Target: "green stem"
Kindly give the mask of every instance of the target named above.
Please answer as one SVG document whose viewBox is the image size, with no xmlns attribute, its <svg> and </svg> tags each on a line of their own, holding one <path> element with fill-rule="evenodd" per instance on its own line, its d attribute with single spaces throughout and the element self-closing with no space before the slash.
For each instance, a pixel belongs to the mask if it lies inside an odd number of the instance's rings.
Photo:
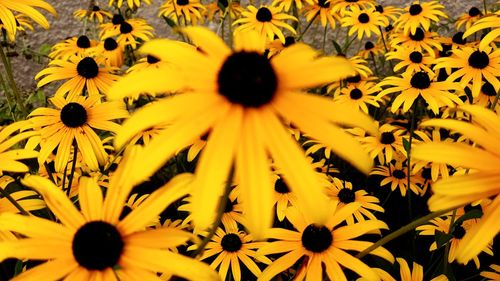
<svg viewBox="0 0 500 281">
<path fill-rule="evenodd" d="M 207 236 L 204 238 L 196 250 L 191 256 L 194 257 L 198 257 L 202 255 L 204 250 L 206 246 L 213 237 L 222 219 L 226 206 L 231 188 L 235 170 L 233 165 L 231 169 L 227 178 L 224 194 L 219 199 L 218 209 L 215 220 L 212 225 Z"/>
<path fill-rule="evenodd" d="M 30 214 L 13 198 L 12 197 L 6 190 L 0 187 L 0 191 L 1 195 L 8 199 L 19 211 L 22 215 L 24 215 L 29 216 Z"/>
<path fill-rule="evenodd" d="M 442 273 L 446 275 L 447 271 L 448 261 L 449 252 L 450 248 L 450 242 L 449 240 L 445 247 L 444 255 L 443 260 L 443 269 Z M 448 234 L 451 234 L 455 220 L 457 209 L 453 210 L 449 227 L 448 232 Z"/>
<path fill-rule="evenodd" d="M 487 5 L 486 0 L 483 0 L 484 11 L 484 15 L 488 14 L 487 13 Z"/>
<path fill-rule="evenodd" d="M 459 207 L 454 207 L 443 210 L 434 212 L 420 218 L 404 226 L 384 237 L 363 251 L 356 255 L 356 258 L 360 259 L 379 247 L 382 246 L 396 238 L 410 231 L 434 218 L 438 217 L 449 212 L 454 210 Z"/>
<path fill-rule="evenodd" d="M 389 51 L 389 49 L 388 49 L 384 35 L 384 33 L 381 27 L 379 25 L 379 29 L 381 33 L 381 37 L 383 44 L 384 48 L 387 54 Z M 393 73 L 391 74 L 395 74 L 394 70 L 394 66 L 393 65 L 392 60 L 387 60 L 389 63 L 391 72 Z"/>
<path fill-rule="evenodd" d="M 304 30 L 299 36 L 296 41 L 301 41 L 301 40 L 304 35 L 308 30 L 316 18 L 319 14 L 319 11 L 318 11 L 311 20 L 308 24 Z"/>
<path fill-rule="evenodd" d="M 409 141 L 409 145 L 407 153 L 407 176 L 408 208 L 410 220 L 412 219 L 412 213 L 411 194 L 412 192 L 410 187 L 411 181 L 411 153 L 414 130 L 415 125 L 419 99 L 417 98 L 414 102 L 412 106 L 412 109 L 410 121 L 410 128 L 409 132 L 410 134 Z"/>
<path fill-rule="evenodd" d="M 26 107 L 25 107 L 23 102 L 21 96 L 14 79 L 13 76 L 12 67 L 5 53 L 2 45 L 0 43 L 0 55 L 2 62 L 4 65 L 7 75 L 7 79 L 13 92 L 14 98 L 16 102 L 17 107 L 20 109 L 24 116 L 28 115 L 27 114 Z"/>
<path fill-rule="evenodd" d="M 495 111 L 497 105 L 500 97 L 500 90 L 496 95 L 493 103 L 490 105 L 490 109 L 493 111 Z"/>
<path fill-rule="evenodd" d="M 17 121 L 17 119 L 15 116 L 14 111 L 13 113 L 12 103 L 15 103 L 12 98 L 10 91 L 10 90 L 7 86 L 4 79 L 3 80 L 3 76 L 0 72 L 0 84 L 4 90 L 6 98 L 7 105 L 9 109 L 11 115 L 14 121 Z"/>
<path fill-rule="evenodd" d="M 70 195 L 70 194 L 72 183 L 74 176 L 76 166 L 77 158 L 78 144 L 77 146 L 76 140 L 73 144 L 74 151 L 73 153 L 72 166 L 68 182 L 68 185 L 66 189 L 67 195 L 69 199 Z M 63 187 L 64 189 L 64 186 Z"/>
<path fill-rule="evenodd" d="M 377 77 L 379 76 L 379 72 L 376 61 L 374 54 L 371 50 L 370 52 L 370 56 L 373 62 L 374 66 L 375 73 Z"/>
</svg>

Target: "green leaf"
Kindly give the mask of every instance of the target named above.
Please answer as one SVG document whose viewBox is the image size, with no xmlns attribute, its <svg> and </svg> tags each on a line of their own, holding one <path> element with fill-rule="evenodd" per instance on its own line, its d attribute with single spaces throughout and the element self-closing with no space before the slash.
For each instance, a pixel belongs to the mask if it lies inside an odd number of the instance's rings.
<svg viewBox="0 0 500 281">
<path fill-rule="evenodd" d="M 460 226 L 464 221 L 477 218 L 481 218 L 483 214 L 482 210 L 478 209 L 472 209 L 463 215 L 454 222 L 454 226 Z"/>
<path fill-rule="evenodd" d="M 343 52 L 341 46 L 334 40 L 332 40 L 333 45 L 337 53 L 337 55 L 339 55 L 343 54 Z"/>
<path fill-rule="evenodd" d="M 407 138 L 402 138 L 403 146 L 405 150 L 408 153 L 409 152 L 411 147 L 410 144 L 409 140 L 405 139 Z"/>
<path fill-rule="evenodd" d="M 453 238 L 453 236 L 452 234 L 448 234 L 440 231 L 436 231 L 435 238 L 435 240 L 437 244 L 437 248 L 441 248 L 443 246 L 449 241 Z"/>
<path fill-rule="evenodd" d="M 167 17 L 163 16 L 163 18 L 168 25 L 172 28 L 178 27 L 177 26 L 177 24 L 171 19 Z"/>
<path fill-rule="evenodd" d="M 52 47 L 51 45 L 47 44 L 42 44 L 39 48 L 37 52 L 44 55 L 48 55 L 49 54 Z"/>
</svg>

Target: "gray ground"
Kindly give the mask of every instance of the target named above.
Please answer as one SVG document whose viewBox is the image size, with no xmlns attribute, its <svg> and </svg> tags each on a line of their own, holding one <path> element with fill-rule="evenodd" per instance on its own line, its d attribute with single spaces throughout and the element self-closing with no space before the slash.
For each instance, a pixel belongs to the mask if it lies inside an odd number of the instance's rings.
<svg viewBox="0 0 500 281">
<path fill-rule="evenodd" d="M 46 31 L 36 26 L 36 32 L 29 33 L 24 43 L 30 45 L 32 49 L 37 49 L 43 44 L 54 44 L 68 37 L 80 35 L 83 30 L 81 22 L 75 19 L 72 14 L 75 10 L 88 7 L 88 1 L 63 0 L 45 0 L 55 7 L 59 14 L 57 18 L 47 15 L 48 20 L 51 22 L 51 29 Z M 36 81 L 34 81 L 34 77 L 37 72 L 44 68 L 44 65 L 36 63 L 21 56 L 14 59 L 13 63 L 15 70 L 15 78 L 21 88 L 28 91 L 33 91 L 36 87 Z M 168 35 L 168 28 L 162 20 L 157 17 L 157 11 L 162 2 L 159 0 L 152 0 L 153 4 L 140 9 L 139 16 L 147 19 L 155 28 L 157 37 L 163 37 Z M 466 11 L 474 5 L 482 9 L 483 0 L 468 0 L 462 1 L 450 0 L 438 1 L 445 6 L 448 14 L 453 18 Z M 313 28 L 308 33 L 309 38 L 305 41 L 311 42 L 317 46 L 321 45 L 323 30 L 322 28 Z M 402 7 L 412 2 L 407 0 L 403 1 L 391 0 L 379 0 L 378 3 L 385 5 L 390 5 Z M 96 1 L 103 7 L 107 4 L 107 0 Z M 487 4 L 492 5 L 494 0 L 487 0 Z"/>
</svg>

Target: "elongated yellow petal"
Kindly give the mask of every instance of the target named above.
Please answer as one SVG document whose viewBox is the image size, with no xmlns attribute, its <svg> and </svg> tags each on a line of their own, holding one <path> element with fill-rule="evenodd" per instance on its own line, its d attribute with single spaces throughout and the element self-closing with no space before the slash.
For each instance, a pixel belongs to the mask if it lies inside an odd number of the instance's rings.
<svg viewBox="0 0 500 281">
<path fill-rule="evenodd" d="M 268 281 L 278 274 L 291 268 L 297 261 L 300 258 L 304 255 L 304 250 L 298 247 L 302 246 L 297 245 L 297 249 L 286 254 L 282 256 L 276 260 L 269 266 L 264 270 L 260 276 L 259 275 L 257 281 Z"/>
<path fill-rule="evenodd" d="M 126 237 L 125 240 L 127 244 L 150 248 L 167 248 L 176 247 L 183 244 L 189 240 L 196 238 L 191 232 L 189 232 L 174 228 L 165 227 L 161 228 L 152 230 L 147 230 L 131 234 Z"/>
<path fill-rule="evenodd" d="M 198 27 L 192 26 L 190 27 L 186 27 L 182 29 L 182 32 L 186 34 L 193 43 L 195 45 L 200 47 L 203 52 L 218 59 L 222 59 L 229 55 L 231 51 L 221 38 L 207 28 L 203 27 Z"/>
<path fill-rule="evenodd" d="M 49 238 L 70 241 L 72 240 L 73 232 L 66 228 L 60 224 L 44 219 L 36 217 L 20 215 L 11 213 L 2 213 L 0 216 L 0 230 L 6 230 L 11 231 L 19 233 L 28 237 L 39 238 Z"/>
<path fill-rule="evenodd" d="M 84 217 L 87 221 L 102 220 L 103 195 L 101 189 L 94 179 L 87 177 L 80 177 L 79 181 L 79 199 L 80 203 L 81 211 Z"/>
</svg>

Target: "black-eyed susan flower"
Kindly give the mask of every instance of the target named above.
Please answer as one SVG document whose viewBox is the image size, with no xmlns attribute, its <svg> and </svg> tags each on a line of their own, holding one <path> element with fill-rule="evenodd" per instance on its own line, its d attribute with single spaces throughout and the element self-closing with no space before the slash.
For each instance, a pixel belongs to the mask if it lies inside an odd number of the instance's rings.
<svg viewBox="0 0 500 281">
<path fill-rule="evenodd" d="M 269 280 L 276 275 L 288 269 L 298 261 L 303 262 L 296 276 L 297 280 L 323 280 L 323 267 L 329 279 L 334 280 L 346 280 L 342 267 L 349 269 L 368 280 L 380 280 L 374 270 L 346 251 L 362 251 L 374 243 L 354 239 L 364 234 L 387 228 L 384 222 L 377 220 L 368 220 L 350 225 L 340 226 L 342 222 L 359 208 L 359 203 L 351 203 L 337 208 L 333 205 L 329 219 L 325 224 L 315 224 L 305 218 L 298 208 L 292 207 L 288 209 L 287 218 L 294 226 L 294 230 L 275 228 L 269 230 L 269 237 L 278 240 L 269 243 L 258 250 L 258 254 L 266 255 L 284 253 L 264 270 L 258 280 Z M 392 262 L 394 257 L 382 246 L 369 253 Z"/>
<path fill-rule="evenodd" d="M 377 43 L 373 43 L 372 41 L 366 41 L 364 45 L 364 46 L 363 50 L 359 51 L 357 55 L 363 58 L 364 59 L 369 59 L 373 57 L 371 56 L 377 56 L 382 54 L 386 52 L 382 45 Z"/>
<path fill-rule="evenodd" d="M 69 38 L 65 40 L 54 45 L 51 50 L 52 50 L 48 56 L 54 60 L 58 59 L 67 60 L 73 56 L 78 56 L 83 57 L 88 56 L 93 49 L 98 43 L 97 41 L 91 39 L 85 35 L 80 35 L 82 36 Z"/>
<path fill-rule="evenodd" d="M 495 41 L 500 37 L 500 10 L 495 13 L 484 17 L 480 19 L 474 24 L 469 28 L 465 30 L 463 37 L 467 37 L 480 30 L 489 29 L 491 30 L 481 39 L 479 46 L 479 50 L 483 51 Z"/>
<path fill-rule="evenodd" d="M 112 19 L 111 17 L 111 22 L 107 22 L 102 24 L 99 26 L 100 30 L 99 34 L 99 38 L 102 38 L 104 34 L 112 33 L 116 33 L 119 28 L 120 28 L 120 24 L 124 22 L 125 18 L 120 14 L 113 14 Z"/>
<path fill-rule="evenodd" d="M 231 267 L 231 277 L 236 281 L 242 281 L 242 263 L 255 277 L 261 275 L 262 271 L 256 263 L 270 264 L 271 260 L 263 255 L 258 255 L 255 251 L 268 243 L 266 242 L 254 242 L 252 236 L 239 229 L 236 223 L 224 223 L 224 229 L 218 228 L 210 242 L 209 241 L 200 259 L 203 260 L 216 256 L 210 264 L 213 269 L 217 269 L 221 280 L 225 280 Z M 248 276 L 243 276 L 243 280 L 247 280 Z"/>
<path fill-rule="evenodd" d="M 340 16 L 336 13 L 332 11 L 331 0 L 313 0 L 314 3 L 311 5 L 305 5 L 303 12 L 307 22 L 313 21 L 318 17 L 322 26 L 325 27 L 329 24 L 332 30 L 336 28 L 336 22 L 340 22 Z"/>
<path fill-rule="evenodd" d="M 365 132 L 362 132 L 362 136 L 358 134 L 360 141 L 373 159 L 377 158 L 378 162 L 383 165 L 390 162 L 397 157 L 395 157 L 397 153 L 402 153 L 400 154 L 406 155 L 403 145 L 403 138 L 405 135 L 405 130 L 397 126 L 394 126 L 390 124 L 383 124 L 378 129 L 379 133 L 373 136 L 365 135 Z"/>
<path fill-rule="evenodd" d="M 451 81 L 436 81 L 436 78 L 434 74 L 421 71 L 413 74 L 406 72 L 402 74 L 402 77 L 390 76 L 379 83 L 379 87 L 390 86 L 380 92 L 377 96 L 377 98 L 381 98 L 389 94 L 395 93 L 397 96 L 392 103 L 390 111 L 395 112 L 402 106 L 403 113 L 408 111 L 415 102 L 418 97 L 422 97 L 434 114 L 439 114 L 439 107 L 448 106 L 452 107 L 463 102 L 456 93 L 462 91 L 458 84 Z"/>
<path fill-rule="evenodd" d="M 397 21 L 395 23 L 395 28 L 403 30 L 403 34 L 410 34 L 416 32 L 417 28 L 421 28 L 425 31 L 429 31 L 431 23 L 436 23 L 440 21 L 440 18 L 448 18 L 448 16 L 441 10 L 445 7 L 437 2 L 439 1 L 419 2 L 415 1 L 411 6 L 405 8 L 405 13 L 401 14 Z"/>
<path fill-rule="evenodd" d="M 356 110 L 360 110 L 368 114 L 368 105 L 379 107 L 379 103 L 375 99 L 375 94 L 381 90 L 376 83 L 363 81 L 358 85 L 348 85 L 347 87 L 337 88 L 334 93 L 334 103 L 348 107 Z"/>
<path fill-rule="evenodd" d="M 395 72 L 402 70 L 412 74 L 416 72 L 424 71 L 428 73 L 432 73 L 434 72 L 430 69 L 435 62 L 435 58 L 429 55 L 425 52 L 420 51 L 402 46 L 398 46 L 392 51 L 387 53 L 386 56 L 388 60 L 395 60 L 399 61 L 394 67 Z"/>
<path fill-rule="evenodd" d="M 225 10 L 220 7 L 218 3 L 224 3 L 226 9 L 230 9 L 228 11 L 229 16 L 233 19 L 239 18 L 244 10 L 244 9 L 241 5 L 240 1 L 232 1 L 228 4 L 227 1 L 214 1 L 212 2 L 207 4 L 206 6 L 206 10 L 203 11 L 203 15 L 207 16 L 208 21 L 213 21 L 216 15 L 218 15 L 220 19 L 222 19 L 224 15 Z"/>
<path fill-rule="evenodd" d="M 371 8 L 375 7 L 376 1 L 374 0 L 332 0 L 331 2 L 330 0 L 333 9 L 331 10 L 335 13 L 338 13 L 343 16 L 344 12 L 348 11 L 353 8 L 356 8 L 360 10 Z"/>
<path fill-rule="evenodd" d="M 172 20 L 177 24 L 180 25 L 181 23 L 180 19 L 183 19 L 185 25 L 189 24 L 196 25 L 199 23 L 203 23 L 203 18 L 202 14 L 206 9 L 203 5 L 199 0 L 166 0 L 160 7 L 159 12 L 159 16 L 167 17 Z"/>
<path fill-rule="evenodd" d="M 48 67 L 39 72 L 34 79 L 40 79 L 36 86 L 41 87 L 55 81 L 69 79 L 60 86 L 56 91 L 55 96 L 71 99 L 83 94 L 85 89 L 89 96 L 98 97 L 108 92 L 111 85 L 117 80 L 118 76 L 113 73 L 117 68 L 103 66 L 99 66 L 98 62 L 92 57 L 87 57 L 73 56 L 66 60 L 57 59 L 50 62 Z"/>
<path fill-rule="evenodd" d="M 293 4 L 299 10 L 301 10 L 303 6 L 304 2 L 305 3 L 309 5 L 313 5 L 313 0 L 273 0 L 272 4 L 271 5 L 275 7 L 277 7 L 281 10 L 284 10 L 285 12 L 289 12 Z"/>
<path fill-rule="evenodd" d="M 18 203 L 22 209 L 26 211 L 30 211 L 42 209 L 46 207 L 45 203 L 42 199 L 36 198 L 38 197 L 36 192 L 31 190 L 23 190 L 15 191 L 11 192 L 6 190 L 9 184 L 13 183 L 15 181 L 12 177 L 5 175 L 0 176 L 0 188 L 9 193 L 10 197 Z M 19 213 L 20 211 L 16 206 L 5 197 L 2 196 L 0 199 L 0 214 L 5 212 L 14 213 Z M 0 241 L 4 239 L 0 239 Z"/>
<path fill-rule="evenodd" d="M 473 24 L 478 20 L 483 17 L 483 14 L 480 9 L 474 6 L 469 9 L 467 13 L 462 14 L 456 21 L 455 24 L 457 28 L 457 29 L 461 29 L 462 25 L 464 27 L 464 31 L 470 29 Z"/>
<path fill-rule="evenodd" d="M 377 220 L 373 212 L 384 212 L 384 209 L 379 205 L 380 201 L 377 197 L 369 195 L 368 192 L 362 189 L 353 189 L 352 183 L 347 181 L 343 181 L 335 177 L 331 179 L 331 184 L 327 188 L 326 192 L 329 197 L 330 198 L 338 203 L 338 207 L 342 207 L 350 203 L 355 202 L 359 203 L 361 206 L 345 219 L 347 224 L 351 225 L 356 222 L 360 222 L 368 220 Z"/>
<path fill-rule="evenodd" d="M 15 16 L 16 24 L 16 28 L 18 32 L 26 33 L 27 29 L 33 31 L 34 29 L 32 25 L 31 19 L 23 14 L 16 14 Z M 6 31 L 6 29 L 4 23 L 0 21 L 0 28 L 2 31 Z"/>
<path fill-rule="evenodd" d="M 292 45 L 296 42 L 295 37 L 291 36 L 287 36 L 285 37 L 285 41 L 284 43 L 278 38 L 272 41 L 267 45 L 267 49 L 269 50 L 268 55 L 269 58 L 277 54 L 285 48 Z"/>
<path fill-rule="evenodd" d="M 417 195 L 422 195 L 422 190 L 420 186 L 424 180 L 417 175 L 410 175 L 409 186 L 408 185 L 407 167 L 403 166 L 402 161 L 398 161 L 394 164 L 390 163 L 385 166 L 380 165 L 375 167 L 374 168 L 371 173 L 373 175 L 379 175 L 384 177 L 380 183 L 380 186 L 390 185 L 391 191 L 394 191 L 398 188 L 400 192 L 401 196 L 405 197 L 408 189 Z"/>
<path fill-rule="evenodd" d="M 448 178 L 449 174 L 449 170 L 447 164 L 443 162 L 442 163 L 435 161 L 428 161 L 415 159 L 411 162 L 414 163 L 413 169 L 413 173 L 416 173 L 425 167 L 430 166 L 430 177 L 434 182 L 438 180 L 439 177 L 444 178 Z M 441 143 L 439 142 L 448 143 L 452 143 L 455 141 L 451 138 L 449 138 L 449 132 L 447 135 L 444 129 L 443 132 L 445 133 L 442 137 L 440 129 L 435 129 L 431 131 L 427 130 L 418 130 L 414 131 L 416 139 L 420 141 L 420 143 Z"/>
<path fill-rule="evenodd" d="M 102 24 L 105 19 L 110 19 L 112 18 L 112 14 L 106 10 L 102 10 L 98 5 L 94 5 L 89 9 L 80 9 L 74 12 L 73 14 L 75 18 L 83 20 L 83 19 L 87 19 L 91 21 L 95 21 Z"/>
<path fill-rule="evenodd" d="M 436 182 L 432 187 L 434 194 L 428 201 L 429 207 L 431 211 L 464 205 L 485 198 L 493 198 L 492 204 L 485 208 L 480 222 L 468 231 L 456 253 L 458 262 L 465 263 L 481 252 L 500 231 L 500 226 L 497 222 L 500 217 L 500 190 L 498 185 L 499 177 L 500 158 L 497 147 L 500 140 L 500 133 L 498 126 L 500 119 L 494 112 L 479 106 L 467 105 L 461 105 L 460 109 L 470 114 L 474 123 L 455 120 L 433 120 L 425 121 L 420 125 L 442 127 L 461 134 L 468 139 L 476 143 L 476 148 L 462 143 L 429 143 L 416 146 L 412 149 L 412 157 L 423 160 L 448 163 L 454 166 L 468 168 L 475 170 L 463 175 L 452 176 L 447 179 Z M 476 187 L 471 190 L 470 186 Z"/>
<path fill-rule="evenodd" d="M 3 171 L 12 172 L 29 172 L 29 167 L 18 160 L 20 160 L 38 157 L 38 153 L 32 149 L 27 149 L 13 148 L 17 143 L 39 134 L 35 131 L 25 129 L 31 128 L 31 123 L 28 121 L 18 121 L 7 126 L 0 128 L 0 175 L 3 175 Z"/>
<path fill-rule="evenodd" d="M 121 0 L 109 0 L 108 5 L 110 6 L 114 6 L 117 8 L 121 8 L 124 2 L 127 4 L 128 8 L 133 9 L 139 8 L 143 2 L 144 3 L 148 5 L 152 4 L 151 3 L 151 0 L 125 0 L 127 1 Z"/>
<path fill-rule="evenodd" d="M 253 30 L 269 41 L 273 40 L 276 35 L 284 45 L 285 41 L 285 37 L 280 28 L 285 28 L 294 35 L 296 34 L 295 29 L 284 21 L 289 20 L 297 21 L 296 17 L 281 12 L 279 8 L 268 6 L 262 6 L 259 8 L 249 5 L 246 10 L 242 12 L 241 18 L 237 19 L 232 25 L 237 25 L 236 29 L 234 30 L 235 34 L 241 32 L 246 32 L 249 30 Z"/>
<path fill-rule="evenodd" d="M 276 206 L 276 214 L 279 221 L 283 221 L 285 219 L 286 213 L 289 207 L 297 205 L 297 200 L 296 195 L 291 192 L 284 180 L 277 176 L 276 175 L 274 185 L 274 199 Z"/>
<path fill-rule="evenodd" d="M 269 60 L 264 54 L 265 42 L 259 34 L 252 32 L 241 32 L 235 38 L 235 51 L 231 51 L 218 36 L 204 28 L 188 27 L 184 31 L 203 52 L 175 41 L 161 40 L 148 43 L 143 47 L 142 52 L 173 63 L 177 71 L 156 72 L 162 76 L 150 76 L 150 82 L 141 81 L 141 87 L 131 91 L 127 77 L 120 81 L 110 94 L 109 98 L 121 98 L 142 90 L 159 89 L 159 81 L 163 90 L 184 89 L 185 93 L 169 97 L 138 111 L 125 125 L 115 140 L 116 147 L 122 147 L 138 131 L 166 121 L 175 121 L 172 125 L 151 141 L 144 151 L 144 159 L 147 167 L 133 172 L 132 177 L 147 178 L 157 170 L 177 151 L 208 131 L 210 134 L 197 166 L 196 175 L 192 196 L 194 222 L 203 230 L 212 224 L 219 199 L 223 192 L 226 179 L 233 164 L 241 190 L 241 196 L 248 227 L 253 235 L 261 238 L 272 222 L 273 200 L 268 161 L 268 154 L 273 159 L 291 190 L 297 194 L 298 199 L 305 207 L 312 221 L 324 222 L 327 199 L 319 187 L 314 172 L 297 143 L 293 141 L 278 116 L 295 125 L 310 136 L 330 146 L 335 153 L 365 173 L 371 169 L 371 161 L 356 141 L 335 124 L 362 127 L 374 133 L 373 121 L 363 114 L 333 104 L 325 98 L 303 93 L 302 89 L 322 84 L 354 74 L 353 70 L 345 59 L 340 57 L 318 57 L 318 53 L 304 44 L 294 44 Z M 155 73 L 143 71 L 144 75 Z"/>
<path fill-rule="evenodd" d="M 356 33 L 359 41 L 365 36 L 369 39 L 372 35 L 372 33 L 376 35 L 381 36 L 380 29 L 388 25 L 387 20 L 378 13 L 374 8 L 360 10 L 357 6 L 353 6 L 349 10 L 344 12 L 344 15 L 341 20 L 343 27 L 350 27 L 348 34 L 350 36 Z"/>
<path fill-rule="evenodd" d="M 118 28 L 110 29 L 110 31 L 103 31 L 101 35 L 101 41 L 111 37 L 117 37 L 116 41 L 120 44 L 122 44 L 125 46 L 130 46 L 134 49 L 136 49 L 138 44 L 145 42 L 149 40 L 153 37 L 153 27 L 148 24 L 146 20 L 138 18 L 134 18 L 125 20 L 120 23 Z"/>
<path fill-rule="evenodd" d="M 401 14 L 401 12 L 404 10 L 393 6 L 384 6 L 380 4 L 375 6 L 375 10 L 380 13 L 383 17 L 385 17 L 388 23 L 391 21 L 393 22 L 397 20 Z"/>
<path fill-rule="evenodd" d="M 25 15 L 37 23 L 44 28 L 48 29 L 50 25 L 46 18 L 37 10 L 34 8 L 40 8 L 49 12 L 55 16 L 57 16 L 56 10 L 49 4 L 44 1 L 40 0 L 2 0 L 0 3 L 0 21 L 2 22 L 3 26 L 7 33 L 9 40 L 14 41 L 16 36 L 18 23 L 17 25 L 15 14 L 12 12 L 15 11 Z"/>
<path fill-rule="evenodd" d="M 157 272 L 170 272 L 180 277 L 196 280 L 218 280 L 218 276 L 208 265 L 164 249 L 181 244 L 190 239 L 192 234 L 170 228 L 146 230 L 145 226 L 167 206 L 187 192 L 189 183 L 192 177 L 188 174 L 179 175 L 149 197 L 142 205 L 122 219 L 119 218 L 125 200 L 132 187 L 126 177 L 126 171 L 128 167 L 124 167 L 112 181 L 105 198 L 99 185 L 91 178 L 81 177 L 79 197 L 80 211 L 76 208 L 68 197 L 48 179 L 32 175 L 24 178 L 23 183 L 39 192 L 44 198 L 49 208 L 60 221 L 60 223 L 37 217 L 5 213 L 0 215 L 1 220 L 0 229 L 18 233 L 26 237 L 17 240 L 0 242 L 0 260 L 11 258 L 48 261 L 22 273 L 12 280 L 44 280 L 51 281 L 68 279 L 116 281 L 118 273 L 124 280 L 157 280 Z"/>
<path fill-rule="evenodd" d="M 93 57 L 98 58 L 98 60 L 102 61 L 105 66 L 114 67 L 120 68 L 124 62 L 125 45 L 116 41 L 115 39 L 111 38 L 106 38 L 97 45 L 89 54 Z"/>
<path fill-rule="evenodd" d="M 464 237 L 468 230 L 477 224 L 478 219 L 472 219 L 464 220 L 463 223 L 450 225 L 452 221 L 452 217 L 449 215 L 445 217 L 437 217 L 432 220 L 427 224 L 417 227 L 416 229 L 419 233 L 419 235 L 430 235 L 434 236 L 438 234 L 438 233 L 442 233 L 451 235 L 450 239 L 445 243 L 449 243 L 449 249 L 447 261 L 451 264 L 456 258 L 456 249 L 460 246 L 462 238 Z M 492 241 L 488 245 L 483 251 L 489 255 L 493 255 L 492 248 Z M 438 245 L 435 240 L 429 247 L 429 251 L 434 251 L 438 249 Z M 478 256 L 474 256 L 472 259 L 478 270 L 480 266 L 480 262 Z M 460 215 L 457 215 L 455 219 L 456 220 L 460 219 Z M 463 214 L 463 210 L 461 213 Z"/>
<path fill-rule="evenodd" d="M 500 88 L 495 89 L 495 88 L 491 83 L 487 82 L 483 82 L 483 85 L 481 86 L 481 90 L 479 94 L 476 98 L 473 98 L 473 104 L 479 105 L 486 108 L 490 108 L 496 100 L 498 106 L 499 102 L 496 97 L 498 92 L 500 91 Z M 492 108 L 496 108 L 496 104 L 495 106 Z"/>
<path fill-rule="evenodd" d="M 407 35 L 400 33 L 390 33 L 390 43 L 393 48 L 400 45 L 409 49 L 421 52 L 426 51 L 429 55 L 433 56 L 436 52 L 436 50 L 441 51 L 443 48 L 441 44 L 437 33 L 429 31 L 425 31 L 419 27 L 415 32 L 411 32 Z"/>
<path fill-rule="evenodd" d="M 90 97 L 80 96 L 73 99 L 65 99 L 59 96 L 55 96 L 49 100 L 57 108 L 37 108 L 29 115 L 35 129 L 39 130 L 41 136 L 40 153 L 38 156 L 39 163 L 44 163 L 49 155 L 58 147 L 55 162 L 55 170 L 59 172 L 63 171 L 69 160 L 71 148 L 74 142 L 78 145 L 78 150 L 82 153 L 83 161 L 88 165 L 91 170 L 98 170 L 100 166 L 104 165 L 107 157 L 100 138 L 94 130 L 96 129 L 114 132 L 121 126 L 109 120 L 125 118 L 129 115 L 122 101 L 105 102 L 101 102 L 101 98 L 97 96 Z"/>
<path fill-rule="evenodd" d="M 500 77 L 500 49 L 494 49 L 490 47 L 486 47 L 483 51 L 470 47 L 462 47 L 464 48 L 452 50 L 453 56 L 440 58 L 436 62 L 435 70 L 443 68 L 449 69 L 454 68 L 459 68 L 449 75 L 447 79 L 449 81 L 454 81 L 459 80 L 460 87 L 464 87 L 468 86 L 471 90 L 473 97 L 477 97 L 483 84 L 483 79 L 493 85 L 495 89 L 500 89 L 500 81 L 498 77 Z"/>
</svg>

